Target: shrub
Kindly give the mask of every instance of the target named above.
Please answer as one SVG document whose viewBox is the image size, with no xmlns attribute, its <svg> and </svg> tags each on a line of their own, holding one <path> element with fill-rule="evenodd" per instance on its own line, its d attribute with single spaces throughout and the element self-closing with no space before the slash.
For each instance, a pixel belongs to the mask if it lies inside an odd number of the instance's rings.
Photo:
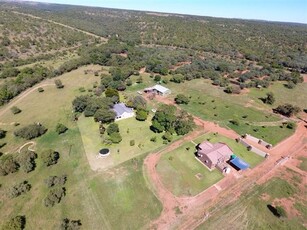
<svg viewBox="0 0 307 230">
<path fill-rule="evenodd" d="M 14 173 L 18 171 L 19 167 L 19 165 L 15 160 L 12 155 L 4 155 L 6 156 L 2 156 L 0 160 L 0 175 L 4 176 L 10 174 L 10 173 Z"/>
<path fill-rule="evenodd" d="M 102 125 L 104 124 L 100 124 L 99 126 L 99 130 L 100 134 L 104 134 L 106 130 L 104 126 Z"/>
<path fill-rule="evenodd" d="M 172 138 L 172 134 L 168 132 L 166 132 L 162 137 L 163 139 L 169 141 L 167 142 L 171 142 L 173 137 Z"/>
<path fill-rule="evenodd" d="M 189 102 L 189 98 L 182 94 L 178 94 L 175 98 L 176 105 L 177 104 L 188 104 Z"/>
<path fill-rule="evenodd" d="M 122 141 L 122 137 L 121 137 L 120 133 L 116 132 L 117 133 L 111 133 L 113 134 L 109 135 L 110 137 L 110 141 L 111 139 L 112 143 L 120 143 Z"/>
<path fill-rule="evenodd" d="M 56 88 L 60 89 L 63 88 L 64 88 L 64 86 L 61 81 L 60 79 L 56 79 L 54 82 L 56 86 Z"/>
<path fill-rule="evenodd" d="M 10 219 L 10 220 L 6 222 L 2 228 L 4 230 L 21 230 L 25 228 L 26 220 L 25 216 L 16 216 Z"/>
<path fill-rule="evenodd" d="M 5 131 L 1 129 L 0 130 L 0 139 L 5 138 L 6 134 L 6 131 Z"/>
<path fill-rule="evenodd" d="M 61 187 L 63 188 L 55 188 L 50 190 L 48 194 L 45 198 L 44 201 L 44 205 L 47 207 L 53 207 L 55 204 L 60 203 L 62 199 L 65 195 L 66 190 L 65 187 Z"/>
<path fill-rule="evenodd" d="M 80 229 L 82 225 L 81 220 L 70 220 L 67 218 L 66 218 L 62 220 L 60 227 L 61 230 L 78 230 Z"/>
<path fill-rule="evenodd" d="M 57 163 L 59 158 L 59 153 L 53 150 L 49 149 L 50 150 L 44 150 L 46 151 L 42 152 L 41 157 L 44 163 L 47 167 L 53 165 Z"/>
<path fill-rule="evenodd" d="M 157 141 L 157 137 L 155 136 L 151 138 L 150 141 L 152 142 L 156 142 Z"/>
<path fill-rule="evenodd" d="M 145 121 L 147 119 L 148 115 L 148 111 L 144 109 L 138 108 L 136 112 L 136 119 L 140 121 Z"/>
<path fill-rule="evenodd" d="M 135 140 L 130 140 L 130 146 L 134 146 L 135 144 Z"/>
<path fill-rule="evenodd" d="M 287 126 L 285 126 L 289 129 L 295 129 L 296 128 L 296 124 L 293 122 L 287 122 Z"/>
<path fill-rule="evenodd" d="M 14 134 L 15 136 L 24 138 L 25 139 L 29 140 L 40 136 L 44 134 L 47 130 L 45 127 L 39 124 L 32 124 L 27 126 L 26 126 L 15 131 Z"/>
<path fill-rule="evenodd" d="M 29 151 L 25 151 L 27 152 L 21 153 L 22 154 L 18 155 L 17 160 L 18 163 L 23 170 L 24 172 L 28 173 L 34 170 L 36 166 L 35 159 L 37 158 L 37 154 L 35 152 Z"/>
<path fill-rule="evenodd" d="M 39 87 L 38 90 L 39 93 L 44 92 L 44 89 L 41 87 Z"/>
<path fill-rule="evenodd" d="M 234 125 L 239 126 L 239 121 L 237 120 L 230 120 L 229 122 Z"/>
<path fill-rule="evenodd" d="M 107 131 L 108 135 L 110 135 L 114 133 L 118 133 L 119 131 L 119 129 L 118 124 L 114 123 L 112 123 L 107 127 Z"/>
<path fill-rule="evenodd" d="M 279 105 L 278 107 L 274 109 L 274 112 L 281 114 L 285 116 L 290 117 L 294 115 L 295 115 L 301 111 L 301 110 L 298 106 L 294 106 L 290 104 L 282 104 L 284 105 Z"/>
<path fill-rule="evenodd" d="M 86 91 L 84 87 L 80 87 L 79 90 L 79 92 L 85 92 Z"/>
<path fill-rule="evenodd" d="M 27 192 L 31 189 L 31 185 L 26 181 L 24 181 L 20 183 L 15 185 L 8 190 L 8 194 L 9 198 L 14 198 L 26 193 Z"/>
<path fill-rule="evenodd" d="M 60 123 L 58 123 L 56 127 L 56 132 L 59 134 L 65 133 L 68 129 L 66 126 Z"/>
<path fill-rule="evenodd" d="M 10 107 L 12 108 L 10 109 L 13 114 L 16 115 L 14 114 L 19 114 L 22 110 L 15 106 L 12 106 L 14 107 Z"/>
<path fill-rule="evenodd" d="M 67 179 L 67 176 L 65 175 L 61 175 L 63 176 L 49 176 L 46 180 L 45 178 L 44 182 L 47 186 L 49 188 L 55 186 L 61 185 L 62 186 L 66 183 Z"/>
</svg>

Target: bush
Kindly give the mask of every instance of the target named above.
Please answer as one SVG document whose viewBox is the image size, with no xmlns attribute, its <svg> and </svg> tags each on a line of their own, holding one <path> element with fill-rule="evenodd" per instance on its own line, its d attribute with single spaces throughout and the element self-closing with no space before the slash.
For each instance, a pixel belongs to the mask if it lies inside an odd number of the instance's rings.
<svg viewBox="0 0 307 230">
<path fill-rule="evenodd" d="M 5 131 L 1 129 L 0 130 L 0 139 L 5 138 L 6 134 L 6 131 Z"/>
<path fill-rule="evenodd" d="M 155 137 L 157 136 L 153 137 L 149 140 L 152 142 L 156 142 L 157 141 L 157 137 Z"/>
<path fill-rule="evenodd" d="M 130 146 L 134 146 L 135 144 L 135 140 L 130 140 Z"/>
<path fill-rule="evenodd" d="M 4 230 L 21 230 L 25 228 L 26 220 L 25 216 L 17 216 L 13 218 L 12 218 L 7 222 L 6 222 L 2 228 Z"/>
<path fill-rule="evenodd" d="M 79 92 L 85 92 L 86 91 L 84 87 L 80 87 L 79 90 Z"/>
<path fill-rule="evenodd" d="M 24 181 L 20 183 L 15 185 L 8 190 L 8 197 L 10 198 L 14 198 L 26 193 L 31 189 L 31 185 L 26 181 Z"/>
<path fill-rule="evenodd" d="M 64 86 L 61 81 L 60 79 L 56 79 L 54 82 L 56 86 L 56 88 L 60 89 L 63 88 L 64 88 Z"/>
<path fill-rule="evenodd" d="M 78 230 L 80 229 L 82 225 L 81 220 L 70 220 L 67 218 L 66 218 L 62 220 L 60 227 L 61 230 Z"/>
<path fill-rule="evenodd" d="M 44 163 L 47 167 L 53 165 L 57 163 L 59 158 L 59 153 L 53 150 L 49 149 L 50 150 L 47 150 L 43 152 L 42 151 L 41 157 Z"/>
<path fill-rule="evenodd" d="M 282 104 L 284 105 L 279 105 L 278 107 L 274 109 L 274 112 L 281 114 L 285 116 L 290 117 L 294 115 L 295 115 L 301 111 L 301 110 L 298 106 L 294 106 L 290 104 Z"/>
<path fill-rule="evenodd" d="M 147 119 L 148 115 L 148 111 L 144 109 L 138 108 L 136 112 L 136 119 L 140 121 L 145 121 Z"/>
<path fill-rule="evenodd" d="M 285 126 L 289 129 L 295 129 L 296 128 L 296 124 L 293 122 L 287 122 L 287 126 Z"/>
<path fill-rule="evenodd" d="M 162 137 L 163 139 L 169 141 L 167 142 L 171 142 L 173 138 L 172 134 L 168 132 L 166 132 Z"/>
<path fill-rule="evenodd" d="M 68 129 L 66 126 L 60 123 L 58 123 L 56 127 L 56 132 L 59 134 L 65 133 Z"/>
<path fill-rule="evenodd" d="M 25 139 L 29 140 L 40 136 L 44 134 L 47 130 L 45 127 L 39 124 L 32 124 L 27 126 L 26 126 L 15 131 L 14 134 L 15 136 L 24 138 Z"/>
<path fill-rule="evenodd" d="M 37 158 L 37 154 L 35 152 L 29 151 L 25 151 L 27 152 L 22 153 L 17 156 L 17 161 L 20 166 L 23 170 L 24 172 L 28 173 L 34 170 L 36 166 L 35 159 Z"/>
<path fill-rule="evenodd" d="M 177 104 L 188 104 L 189 102 L 189 98 L 182 94 L 178 94 L 175 98 L 176 105 Z"/>
<path fill-rule="evenodd" d="M 114 123 L 112 123 L 107 127 L 107 131 L 108 135 L 110 135 L 114 133 L 118 133 L 119 131 L 119 129 L 118 124 Z"/>
<path fill-rule="evenodd" d="M 41 87 L 39 87 L 38 90 L 39 93 L 44 92 L 44 89 Z"/>
<path fill-rule="evenodd" d="M 120 143 L 122 141 L 122 137 L 121 137 L 120 133 L 116 132 L 118 133 L 113 133 L 110 135 L 110 139 L 112 142 L 113 143 Z"/>
<path fill-rule="evenodd" d="M 67 176 L 65 175 L 61 175 L 63 176 L 49 176 L 46 180 L 45 178 L 44 182 L 47 186 L 49 188 L 55 186 L 61 185 L 62 186 L 66 183 L 67 179 Z"/>
<path fill-rule="evenodd" d="M 19 165 L 15 160 L 12 155 L 4 155 L 6 156 L 2 156 L 0 160 L 0 175 L 4 176 L 10 174 L 10 173 L 14 173 L 18 171 L 19 167 Z"/>
<path fill-rule="evenodd" d="M 106 130 L 104 126 L 102 125 L 104 124 L 100 124 L 99 127 L 99 132 L 100 134 L 104 134 Z"/>
<path fill-rule="evenodd" d="M 65 195 L 66 190 L 65 187 L 61 187 L 63 188 L 55 188 L 51 190 L 50 190 L 48 194 L 44 200 L 44 205 L 47 207 L 52 207 L 56 204 L 61 202 L 62 199 Z"/>
<path fill-rule="evenodd" d="M 10 109 L 11 111 L 14 115 L 17 114 L 21 113 L 22 110 L 15 106 L 14 106 Z"/>
<path fill-rule="evenodd" d="M 239 126 L 239 121 L 237 120 L 230 120 L 229 122 L 234 125 Z"/>
</svg>

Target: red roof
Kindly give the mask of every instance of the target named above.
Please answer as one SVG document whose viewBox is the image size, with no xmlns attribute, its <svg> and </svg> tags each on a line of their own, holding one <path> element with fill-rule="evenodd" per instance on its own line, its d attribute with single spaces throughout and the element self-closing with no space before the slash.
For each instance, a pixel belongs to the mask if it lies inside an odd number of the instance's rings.
<svg viewBox="0 0 307 230">
<path fill-rule="evenodd" d="M 198 151 L 198 155 L 200 155 L 200 159 L 202 155 L 206 155 L 212 162 L 214 164 L 220 163 L 218 162 L 220 161 L 224 161 L 229 159 L 233 153 L 233 152 L 227 145 L 227 144 L 219 142 L 214 144 L 207 141 L 205 141 L 198 146 L 199 150 Z"/>
</svg>

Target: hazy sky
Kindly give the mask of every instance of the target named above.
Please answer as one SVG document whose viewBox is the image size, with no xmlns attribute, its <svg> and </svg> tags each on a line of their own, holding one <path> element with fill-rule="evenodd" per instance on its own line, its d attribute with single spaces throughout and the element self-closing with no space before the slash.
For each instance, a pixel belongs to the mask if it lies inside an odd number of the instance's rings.
<svg viewBox="0 0 307 230">
<path fill-rule="evenodd" d="M 187 14 L 233 18 L 258 19 L 278 21 L 295 22 L 307 23 L 307 0 L 33 0 L 39 2 L 47 2 L 80 5 L 97 6 L 113 8 L 128 9 L 143 10 L 163 12 L 169 12 Z"/>
</svg>

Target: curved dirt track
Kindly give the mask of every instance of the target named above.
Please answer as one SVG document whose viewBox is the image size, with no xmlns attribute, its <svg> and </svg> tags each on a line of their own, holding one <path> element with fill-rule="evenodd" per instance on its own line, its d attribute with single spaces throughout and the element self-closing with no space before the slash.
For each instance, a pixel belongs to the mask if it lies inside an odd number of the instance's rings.
<svg viewBox="0 0 307 230">
<path fill-rule="evenodd" d="M 280 165 L 275 163 L 282 157 L 295 155 L 302 152 L 307 152 L 306 142 L 307 134 L 307 130 L 304 122 L 300 122 L 294 134 L 280 143 L 269 151 L 270 157 L 265 160 L 255 168 L 241 173 L 236 172 L 226 176 L 216 184 L 205 190 L 199 194 L 193 197 L 177 197 L 167 190 L 161 181 L 159 175 L 156 170 L 156 167 L 162 154 L 170 151 L 178 147 L 184 142 L 192 140 L 202 132 L 195 131 L 175 142 L 166 148 L 158 152 L 149 154 L 144 161 L 145 172 L 153 188 L 154 192 L 163 205 L 163 210 L 160 217 L 150 223 L 149 229 L 193 229 L 206 220 L 210 215 L 237 200 L 244 191 L 248 191 L 257 183 L 263 183 L 269 179 Z M 223 128 L 211 122 L 204 121 L 197 117 L 194 117 L 194 122 L 208 132 L 216 132 L 232 139 L 239 137 L 234 131 Z M 172 102 L 164 99 L 163 102 L 169 104 Z"/>
</svg>

